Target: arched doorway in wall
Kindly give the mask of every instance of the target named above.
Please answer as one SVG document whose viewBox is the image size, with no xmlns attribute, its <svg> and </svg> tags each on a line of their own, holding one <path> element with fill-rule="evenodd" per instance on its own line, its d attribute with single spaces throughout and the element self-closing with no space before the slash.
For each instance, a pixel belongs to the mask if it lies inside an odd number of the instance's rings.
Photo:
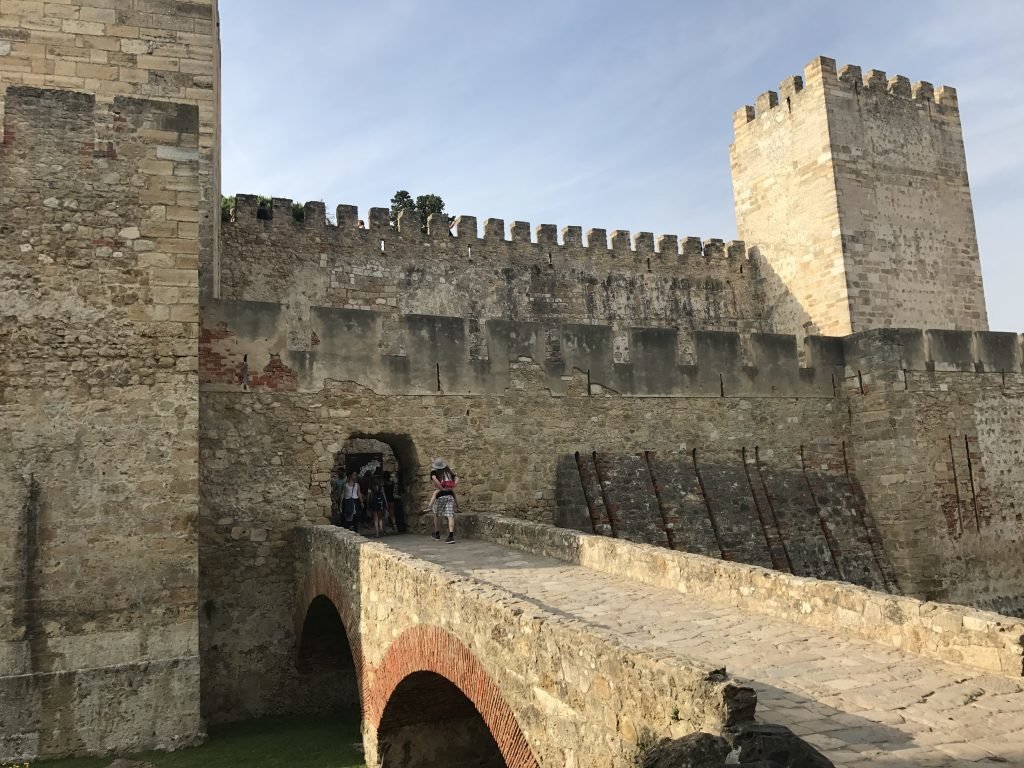
<svg viewBox="0 0 1024 768">
<path fill-rule="evenodd" d="M 411 436 L 391 433 L 357 433 L 349 436 L 334 455 L 330 473 L 332 479 L 338 476 L 344 477 L 350 472 L 356 472 L 364 489 L 372 477 L 380 478 L 394 505 L 396 518 L 400 531 L 405 530 L 406 524 L 416 512 L 415 501 L 419 462 Z"/>
<path fill-rule="evenodd" d="M 507 768 L 499 747 L 480 713 L 458 687 L 441 675 L 430 671 L 416 671 L 404 678 L 393 691 L 383 712 L 377 732 L 379 758 L 383 766 L 403 766 L 407 768 L 425 768 L 444 765 L 448 768 Z"/>
<path fill-rule="evenodd" d="M 360 702 L 358 671 L 349 639 L 340 615 L 331 599 L 321 594 L 313 598 L 306 612 L 301 631 L 296 666 L 300 687 L 303 692 L 298 707 L 305 714 L 327 714 L 350 711 L 358 719 Z"/>
</svg>

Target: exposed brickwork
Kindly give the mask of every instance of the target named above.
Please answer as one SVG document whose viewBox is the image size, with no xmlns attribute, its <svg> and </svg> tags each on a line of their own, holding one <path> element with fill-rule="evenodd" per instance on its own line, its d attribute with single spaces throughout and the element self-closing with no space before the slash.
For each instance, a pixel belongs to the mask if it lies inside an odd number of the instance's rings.
<svg viewBox="0 0 1024 768">
<path fill-rule="evenodd" d="M 399 683 L 414 672 L 427 671 L 439 674 L 456 685 L 471 701 L 480 714 L 498 745 L 508 768 L 535 768 L 538 764 L 512 712 L 494 681 L 469 649 L 454 635 L 435 626 L 418 625 L 403 632 L 389 647 L 382 660 L 372 671 L 373 687 L 365 702 L 365 714 L 374 727 L 379 727 L 384 710 Z"/>
<path fill-rule="evenodd" d="M 667 653 L 650 654 L 594 627 L 583 627 L 485 584 L 455 576 L 449 571 L 333 527 L 305 527 L 297 538 L 297 604 L 306 606 L 315 594 L 332 594 L 353 646 L 360 646 L 367 764 L 378 765 L 378 749 L 397 728 L 414 728 L 423 721 L 442 717 L 437 711 L 421 711 L 423 706 L 457 705 L 454 697 L 423 704 L 424 691 L 447 697 L 442 686 L 405 685 L 427 673 L 440 676 L 468 699 L 498 746 L 508 766 L 528 766 L 578 764 L 617 768 L 628 764 L 651 724 L 679 736 L 697 730 L 720 731 L 724 726 L 751 721 L 755 700 L 750 689 L 732 681 L 719 669 Z M 298 632 L 300 611 L 292 618 Z"/>
<path fill-rule="evenodd" d="M 361 707 L 365 711 L 367 707 L 366 694 L 366 680 L 359 627 L 359 616 L 353 605 L 351 590 L 346 590 L 341 587 L 331 567 L 324 562 L 314 562 L 306 573 L 295 604 L 294 626 L 297 648 L 301 641 L 303 625 L 310 606 L 316 597 L 323 596 L 329 599 L 338 612 L 345 630 L 347 640 L 352 653 L 356 673 L 355 677 L 359 688 Z"/>
</svg>

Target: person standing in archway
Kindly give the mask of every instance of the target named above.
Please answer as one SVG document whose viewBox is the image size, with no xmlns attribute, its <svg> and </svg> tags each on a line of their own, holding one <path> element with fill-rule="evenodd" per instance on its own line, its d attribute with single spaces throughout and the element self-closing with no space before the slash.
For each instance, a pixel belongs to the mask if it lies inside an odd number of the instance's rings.
<svg viewBox="0 0 1024 768">
<path fill-rule="evenodd" d="M 362 496 L 356 473 L 353 471 L 349 473 L 343 489 L 342 509 L 345 526 L 355 532 L 358 532 L 359 513 L 360 513 L 359 507 Z"/>
<path fill-rule="evenodd" d="M 457 506 L 455 494 L 455 490 L 459 481 L 458 476 L 451 470 L 443 459 L 439 458 L 433 461 L 430 476 L 435 490 L 431 503 L 434 519 L 434 530 L 432 537 L 436 540 L 440 540 L 440 522 L 442 517 L 447 519 L 448 534 L 445 543 L 454 543 L 455 515 Z"/>
</svg>

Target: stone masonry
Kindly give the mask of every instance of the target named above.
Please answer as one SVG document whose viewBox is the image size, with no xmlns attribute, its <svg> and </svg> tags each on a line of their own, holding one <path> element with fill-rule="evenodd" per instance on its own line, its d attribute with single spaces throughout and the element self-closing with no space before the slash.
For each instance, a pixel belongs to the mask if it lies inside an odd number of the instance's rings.
<svg viewBox="0 0 1024 768">
<path fill-rule="evenodd" d="M 0 150 L 0 476 L 0 526 L 7 534 L 0 549 L 0 758 L 184 746 L 201 739 L 198 639 L 198 279 L 200 259 L 212 260 L 210 203 L 215 199 L 216 8 L 212 2 L 161 2 L 4 0 L 0 5 L 0 110 L 4 120 Z"/>
<path fill-rule="evenodd" d="M 393 228 L 384 209 L 339 206 L 329 224 L 324 203 L 308 202 L 297 216 L 290 200 L 239 195 L 230 221 L 219 220 L 219 49 L 215 0 L 0 0 L 0 442 L 0 527 L 12 533 L 0 547 L 0 759 L 179 747 L 202 739 L 206 723 L 361 703 L 369 758 L 431 753 L 421 703 L 443 696 L 466 728 L 465 755 L 485 742 L 496 765 L 623 766 L 647 736 L 717 730 L 752 717 L 751 688 L 728 679 L 713 653 L 699 662 L 560 616 L 501 588 L 324 527 L 337 458 L 356 445 L 382 447 L 409 517 L 426 503 L 429 460 L 441 454 L 460 472 L 462 510 L 508 514 L 525 548 L 539 522 L 586 529 L 589 535 L 542 526 L 553 540 L 571 536 L 626 594 L 670 573 L 685 581 L 678 558 L 696 558 L 732 611 L 748 611 L 742 589 L 769 589 L 773 620 L 812 623 L 818 631 L 896 637 L 911 652 L 1016 676 L 1015 623 L 955 606 L 925 610 L 929 599 L 1023 615 L 1024 351 L 1019 335 L 988 333 L 955 92 L 842 70 L 825 58 L 737 115 L 733 167 L 741 241 L 539 225 L 404 215 Z M 919 613 L 896 628 L 879 600 L 908 601 Z M 807 601 L 795 600 L 797 578 L 814 578 Z"/>
<path fill-rule="evenodd" d="M 986 330 L 987 319 L 956 90 L 908 79 L 850 65 L 837 70 L 835 60 L 819 57 L 807 66 L 803 77 L 793 76 L 757 98 L 756 107 L 744 106 L 734 115 L 735 141 L 730 149 L 739 236 L 757 245 L 766 267 L 771 316 L 779 326 L 798 333 L 805 325 L 835 336 L 876 328 L 909 327 Z"/>
</svg>

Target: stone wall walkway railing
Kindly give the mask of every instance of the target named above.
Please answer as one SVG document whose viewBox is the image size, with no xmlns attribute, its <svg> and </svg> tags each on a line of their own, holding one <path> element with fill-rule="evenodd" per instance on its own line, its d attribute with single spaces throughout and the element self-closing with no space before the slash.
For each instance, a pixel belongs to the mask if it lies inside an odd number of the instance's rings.
<svg viewBox="0 0 1024 768">
<path fill-rule="evenodd" d="M 1024 677 L 1024 620 L 956 605 L 929 602 L 877 592 L 849 584 L 805 578 L 757 567 L 613 539 L 496 515 L 466 515 L 461 522 L 463 531 L 476 538 L 580 565 L 613 576 L 656 587 L 670 589 L 695 598 L 814 627 L 837 635 L 874 641 L 902 651 L 1012 677 Z"/>
</svg>

